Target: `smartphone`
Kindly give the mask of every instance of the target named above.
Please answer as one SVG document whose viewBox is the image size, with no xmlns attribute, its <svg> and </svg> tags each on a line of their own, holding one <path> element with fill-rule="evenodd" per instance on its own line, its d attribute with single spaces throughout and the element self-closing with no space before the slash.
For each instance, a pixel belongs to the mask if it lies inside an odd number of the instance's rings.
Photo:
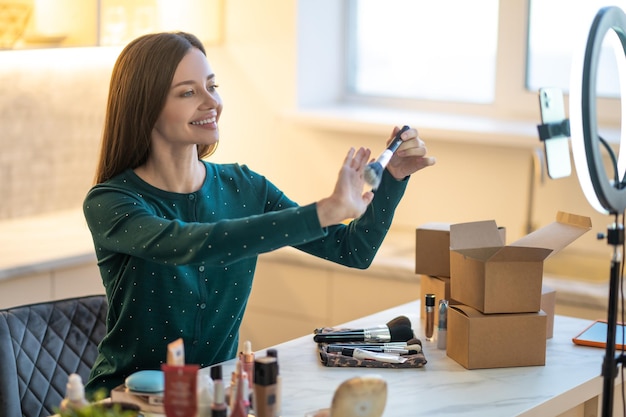
<svg viewBox="0 0 626 417">
<path fill-rule="evenodd" d="M 571 165 L 569 143 L 569 136 L 561 135 L 544 140 L 544 148 L 548 175 L 553 179 L 567 177 L 571 175 Z M 541 118 L 542 124 L 555 123 L 560 123 L 566 119 L 564 105 L 563 94 L 561 90 L 557 88 L 541 88 L 539 91 L 539 99 Z"/>
<path fill-rule="evenodd" d="M 586 346 L 599 347 L 605 348 L 606 344 L 608 325 L 606 320 L 597 320 L 572 339 L 575 344 Z M 620 323 L 617 323 L 616 328 L 615 340 L 616 350 L 624 350 L 624 324 Z"/>
</svg>

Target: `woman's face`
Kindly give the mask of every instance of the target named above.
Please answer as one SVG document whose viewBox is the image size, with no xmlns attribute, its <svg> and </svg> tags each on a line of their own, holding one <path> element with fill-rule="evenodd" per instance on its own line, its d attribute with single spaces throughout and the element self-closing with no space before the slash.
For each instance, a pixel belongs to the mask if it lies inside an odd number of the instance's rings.
<svg viewBox="0 0 626 417">
<path fill-rule="evenodd" d="M 216 89 L 215 77 L 204 54 L 196 48 L 192 48 L 183 58 L 176 69 L 164 107 L 156 122 L 152 132 L 152 141 L 158 141 L 170 146 L 203 144 L 208 145 L 215 143 L 219 140 L 218 121 L 222 108 L 221 99 Z"/>
</svg>

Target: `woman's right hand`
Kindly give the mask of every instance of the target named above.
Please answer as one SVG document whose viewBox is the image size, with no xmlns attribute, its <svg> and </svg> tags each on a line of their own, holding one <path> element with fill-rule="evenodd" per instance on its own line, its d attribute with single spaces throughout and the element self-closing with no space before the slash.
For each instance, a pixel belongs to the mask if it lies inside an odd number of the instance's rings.
<svg viewBox="0 0 626 417">
<path fill-rule="evenodd" d="M 357 218 L 363 214 L 373 199 L 374 195 L 372 191 L 364 191 L 365 187 L 364 171 L 369 161 L 372 152 L 368 149 L 361 148 L 357 151 L 352 147 L 343 162 L 333 193 L 328 197 L 317 202 L 317 212 L 321 227 L 325 227 L 341 223 L 347 219 Z"/>
</svg>

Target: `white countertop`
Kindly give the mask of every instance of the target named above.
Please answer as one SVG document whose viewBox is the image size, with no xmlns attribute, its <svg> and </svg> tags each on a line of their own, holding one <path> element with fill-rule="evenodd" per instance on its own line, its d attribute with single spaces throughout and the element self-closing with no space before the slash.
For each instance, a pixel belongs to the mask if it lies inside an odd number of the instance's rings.
<svg viewBox="0 0 626 417">
<path fill-rule="evenodd" d="M 554 338 L 547 340 L 546 366 L 467 370 L 446 355 L 445 351 L 436 348 L 436 342 L 424 342 L 425 355 L 428 362 L 423 368 L 414 369 L 327 368 L 321 364 L 311 334 L 276 346 L 283 383 L 282 417 L 302 417 L 308 412 L 329 407 L 335 390 L 340 383 L 352 377 L 374 374 L 384 377 L 388 385 L 388 397 L 384 417 L 452 416 L 456 417 L 555 416 L 602 393 L 601 367 L 605 349 L 573 345 L 571 339 L 592 322 L 585 320 L 555 316 Z M 418 314 L 419 305 L 417 301 L 347 323 L 341 327 L 364 328 L 382 324 L 399 315 L 410 317 L 417 337 L 424 333 Z M 224 376 L 230 375 L 235 365 L 234 360 L 224 363 Z M 256 353 L 265 356 L 265 350 Z"/>
<path fill-rule="evenodd" d="M 14 277 L 92 262 L 96 260 L 92 239 L 81 210 L 77 209 L 36 216 L 0 221 L 0 280 L 7 279 Z"/>
</svg>

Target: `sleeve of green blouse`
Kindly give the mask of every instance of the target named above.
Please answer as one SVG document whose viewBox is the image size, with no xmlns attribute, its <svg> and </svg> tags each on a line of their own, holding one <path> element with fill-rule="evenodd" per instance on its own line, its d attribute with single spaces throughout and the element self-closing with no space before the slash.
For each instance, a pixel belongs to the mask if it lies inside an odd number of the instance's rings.
<svg viewBox="0 0 626 417">
<path fill-rule="evenodd" d="M 408 182 L 408 178 L 401 181 L 396 180 L 385 170 L 379 187 L 375 193 L 375 197 L 364 214 L 347 225 L 338 225 L 329 228 L 327 236 L 296 247 L 301 250 L 324 259 L 347 266 L 363 269 L 367 268 L 372 262 L 390 227 L 396 208 L 404 194 Z"/>
<path fill-rule="evenodd" d="M 227 219 L 211 223 L 190 223 L 177 220 L 168 220 L 157 216 L 145 202 L 133 192 L 104 184 L 94 187 L 88 194 L 83 205 L 84 214 L 93 237 L 95 248 L 101 258 L 114 253 L 122 253 L 156 262 L 172 264 L 190 264 L 201 262 L 218 265 L 226 265 L 244 258 L 250 257 L 282 247 L 299 245 L 324 236 L 327 231 L 320 226 L 315 205 L 299 206 L 288 206 L 284 209 L 236 219 Z"/>
</svg>

